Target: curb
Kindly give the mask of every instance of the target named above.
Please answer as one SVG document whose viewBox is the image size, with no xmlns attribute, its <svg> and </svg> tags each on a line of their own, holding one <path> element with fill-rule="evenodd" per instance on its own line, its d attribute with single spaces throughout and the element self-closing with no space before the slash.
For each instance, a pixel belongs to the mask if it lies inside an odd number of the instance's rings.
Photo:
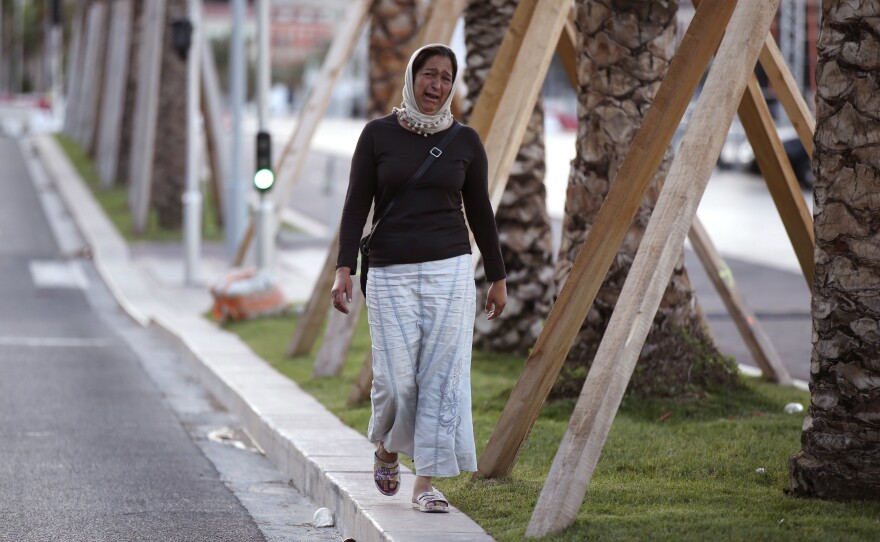
<svg viewBox="0 0 880 542">
<path fill-rule="evenodd" d="M 107 217 L 52 136 L 40 135 L 31 139 L 34 153 L 45 169 L 86 242 L 90 245 L 97 270 L 119 305 L 139 325 L 155 330 L 172 339 L 201 381 L 220 403 L 239 418 L 269 459 L 301 491 L 318 505 L 334 511 L 336 525 L 344 534 L 361 542 L 438 540 L 479 542 L 493 540 L 478 524 L 452 506 L 450 514 L 423 514 L 414 512 L 405 498 L 388 499 L 377 492 L 371 478 L 374 447 L 364 436 L 347 426 L 310 395 L 259 357 L 233 333 L 222 330 L 198 315 L 175 310 L 161 299 L 131 260 L 127 244 Z M 411 492 L 414 478 L 411 471 L 401 465 L 402 479 L 401 496 Z"/>
</svg>

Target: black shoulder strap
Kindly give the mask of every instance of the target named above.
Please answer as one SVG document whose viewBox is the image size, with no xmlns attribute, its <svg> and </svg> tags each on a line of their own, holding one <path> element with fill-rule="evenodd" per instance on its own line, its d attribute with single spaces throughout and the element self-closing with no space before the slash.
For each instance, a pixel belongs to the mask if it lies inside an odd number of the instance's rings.
<svg viewBox="0 0 880 542">
<path fill-rule="evenodd" d="M 439 158 L 447 145 L 455 136 L 462 126 L 458 121 L 453 121 L 453 125 L 438 145 L 430 149 L 429 154 L 419 168 L 412 176 L 398 191 L 395 195 L 386 205 L 381 211 L 373 225 L 370 233 L 362 244 L 361 250 L 366 254 L 369 254 L 372 238 L 379 225 L 388 214 L 401 195 L 405 193 L 415 185 L 437 158 Z"/>
</svg>

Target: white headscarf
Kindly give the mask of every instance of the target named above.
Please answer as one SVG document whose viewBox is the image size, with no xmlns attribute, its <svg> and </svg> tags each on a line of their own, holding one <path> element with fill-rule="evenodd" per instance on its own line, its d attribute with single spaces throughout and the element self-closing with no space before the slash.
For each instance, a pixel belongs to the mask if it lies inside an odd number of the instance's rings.
<svg viewBox="0 0 880 542">
<path fill-rule="evenodd" d="M 392 111 L 400 119 L 405 121 L 415 131 L 425 136 L 441 131 L 449 127 L 453 120 L 450 108 L 455 90 L 458 77 L 457 73 L 448 97 L 436 114 L 431 115 L 422 113 L 419 109 L 413 91 L 414 86 L 413 79 L 413 65 L 414 61 L 423 49 L 437 46 L 449 49 L 445 44 L 427 44 L 413 53 L 407 65 L 403 90 L 403 101 L 400 108 L 395 107 Z"/>
</svg>

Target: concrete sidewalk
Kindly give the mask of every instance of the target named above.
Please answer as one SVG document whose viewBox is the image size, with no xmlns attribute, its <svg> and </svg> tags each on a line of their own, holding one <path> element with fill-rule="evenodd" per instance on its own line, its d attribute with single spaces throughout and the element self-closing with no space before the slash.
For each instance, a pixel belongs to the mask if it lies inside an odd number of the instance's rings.
<svg viewBox="0 0 880 542">
<path fill-rule="evenodd" d="M 52 136 L 38 134 L 23 144 L 25 152 L 36 154 L 89 248 L 96 268 L 121 307 L 134 321 L 171 337 L 210 393 L 244 424 L 272 462 L 310 499 L 334 512 L 337 527 L 345 536 L 361 541 L 474 541 L 493 540 L 482 528 L 454 507 L 449 515 L 425 514 L 412 510 L 408 499 L 415 476 L 403 466 L 402 489 L 395 499 L 381 496 L 372 482 L 372 446 L 365 437 L 342 422 L 308 394 L 253 353 L 237 336 L 220 328 L 202 317 L 212 304 L 207 286 L 187 287 L 183 284 L 182 256 L 170 259 L 162 251 L 132 250 L 111 223 Z M 301 299 L 309 293 L 326 251 L 307 246 L 296 254 L 280 254 L 278 267 L 288 299 Z M 201 263 L 201 276 L 209 282 L 227 271 L 223 259 L 208 254 Z"/>
</svg>

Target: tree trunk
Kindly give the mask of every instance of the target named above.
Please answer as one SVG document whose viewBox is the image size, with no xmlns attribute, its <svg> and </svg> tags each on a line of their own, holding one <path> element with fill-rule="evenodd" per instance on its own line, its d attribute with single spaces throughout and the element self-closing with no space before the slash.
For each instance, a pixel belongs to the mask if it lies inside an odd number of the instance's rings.
<svg viewBox="0 0 880 542">
<path fill-rule="evenodd" d="M 482 350 L 509 352 L 524 354 L 534 345 L 551 305 L 554 293 L 552 251 L 552 236 L 546 204 L 543 108 L 539 99 L 532 113 L 526 133 L 510 175 L 506 189 L 495 215 L 507 273 L 508 303 L 501 318 L 489 322 L 482 316 L 488 286 L 482 266 L 477 269 L 478 292 L 474 345 Z M 468 51 L 467 66 L 464 76 L 468 91 L 464 114 L 469 115 L 477 99 L 518 4 L 518 0 L 469 0 L 465 14 L 465 37 Z"/>
<path fill-rule="evenodd" d="M 576 157 L 572 164 L 567 193 L 561 248 L 556 270 L 559 288 L 565 280 L 590 230 L 593 221 L 652 101 L 674 53 L 678 4 L 676 0 L 579 0 L 577 12 L 578 42 L 578 107 L 579 127 Z M 691 286 L 682 253 L 656 316 L 628 390 L 641 395 L 677 395 L 719 384 L 729 386 L 736 382 L 736 369 L 732 362 L 718 353 Z M 554 389 L 554 395 L 575 396 L 580 393 L 587 371 L 595 355 L 647 225 L 672 159 L 671 148 L 653 179 L 643 202 L 570 352 L 561 376 Z"/>
<path fill-rule="evenodd" d="M 144 9 L 142 0 L 132 0 L 132 25 L 127 78 L 123 104 L 122 121 L 120 132 L 119 154 L 115 184 L 127 186 L 129 184 L 128 175 L 130 164 L 132 139 L 132 133 L 134 125 L 136 96 L 137 92 L 137 61 L 143 23 L 143 15 Z"/>
<path fill-rule="evenodd" d="M 817 73 L 817 125 L 814 140 L 814 226 L 817 246 L 812 308 L 813 324 L 813 346 L 811 366 L 811 404 L 802 435 L 802 451 L 790 459 L 790 482 L 794 495 L 840 500 L 880 499 L 880 319 L 880 200 L 877 195 L 880 177 L 880 43 L 876 24 L 880 11 L 876 1 L 834 2 L 823 1 L 822 29 L 819 39 Z"/>
<path fill-rule="evenodd" d="M 152 207 L 157 213 L 159 229 L 180 229 L 182 225 L 182 195 L 185 187 L 186 175 L 186 121 L 187 117 L 186 102 L 186 81 L 187 77 L 186 60 L 181 58 L 171 45 L 171 23 L 174 19 L 187 16 L 187 0 L 167 0 L 165 29 L 163 43 L 159 104 L 159 112 L 157 125 L 151 198 Z"/>
<path fill-rule="evenodd" d="M 399 105 L 403 99 L 399 93 L 403 75 L 409 59 L 406 53 L 413 48 L 411 42 L 418 32 L 419 4 L 418 0 L 374 0 L 371 9 L 371 21 L 369 39 L 369 70 L 370 88 L 367 114 L 370 119 L 389 114 L 392 108 Z"/>
</svg>

